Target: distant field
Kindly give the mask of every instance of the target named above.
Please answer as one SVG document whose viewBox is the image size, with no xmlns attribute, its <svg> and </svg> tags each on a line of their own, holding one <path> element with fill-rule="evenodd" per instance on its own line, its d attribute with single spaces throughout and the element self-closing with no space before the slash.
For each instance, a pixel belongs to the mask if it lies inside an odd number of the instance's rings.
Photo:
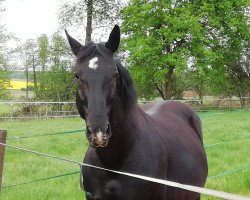
<svg viewBox="0 0 250 200">
<path fill-rule="evenodd" d="M 200 114 L 203 123 L 204 141 L 206 145 L 214 144 L 222 141 L 231 140 L 227 142 L 212 146 L 206 148 L 209 165 L 209 176 L 212 177 L 228 170 L 239 169 L 244 166 L 250 165 L 250 159 L 249 155 L 250 149 L 250 111 L 245 111 L 241 112 L 224 112 L 220 114 L 217 112 L 205 112 Z M 78 172 L 80 168 L 76 165 L 63 162 L 35 155 L 17 151 L 7 148 L 4 167 L 3 186 L 11 185 L 63 174 Z M 79 186 L 79 173 L 58 178 L 52 178 L 47 180 L 39 181 L 30 184 L 10 187 L 11 188 L 3 188 L 1 196 L 1 200 L 34 200 L 60 199 L 67 200 L 74 200 L 84 199 L 84 195 Z M 81 161 L 88 145 L 83 132 L 64 134 L 49 136 L 29 138 L 25 139 L 7 140 L 8 144 L 10 144 L 75 160 Z M 46 133 L 53 133 L 72 130 L 78 130 L 83 128 L 83 121 L 78 117 L 73 119 L 33 120 L 25 122 L 16 121 L 12 122 L 0 122 L 0 128 L 4 128 L 8 130 L 8 139 L 16 137 L 27 136 L 33 136 Z M 208 188 L 249 196 L 250 196 L 250 168 L 242 170 L 212 179 L 208 179 L 206 186 Z M 212 200 L 217 198 L 207 197 L 203 196 L 202 200 Z M 234 140 L 240 138 L 246 139 Z"/>
<path fill-rule="evenodd" d="M 26 81 L 24 80 L 11 80 L 10 82 L 10 86 L 6 87 L 6 88 L 10 93 L 12 100 L 18 100 L 26 98 L 26 91 L 21 89 L 26 89 Z M 32 98 L 34 95 L 33 91 L 29 91 L 28 94 L 28 98 Z M 28 82 L 28 86 L 33 86 L 34 84 L 32 82 Z"/>
<path fill-rule="evenodd" d="M 26 81 L 24 80 L 11 80 L 10 83 L 10 87 L 5 88 L 7 89 L 16 90 L 21 90 L 22 88 L 26 88 Z M 28 86 L 33 86 L 33 83 L 32 82 L 28 82 Z"/>
</svg>

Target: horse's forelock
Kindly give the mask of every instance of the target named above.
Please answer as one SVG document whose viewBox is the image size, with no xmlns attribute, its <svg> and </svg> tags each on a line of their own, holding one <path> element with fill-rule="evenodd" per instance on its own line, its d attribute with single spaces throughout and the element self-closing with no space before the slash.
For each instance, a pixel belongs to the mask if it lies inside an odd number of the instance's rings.
<svg viewBox="0 0 250 200">
<path fill-rule="evenodd" d="M 84 60 L 88 57 L 92 57 L 95 56 L 100 55 L 106 59 L 111 59 L 113 54 L 110 50 L 106 48 L 104 44 L 101 43 L 97 44 L 93 43 L 89 43 L 82 47 L 78 55 L 77 56 L 78 61 L 82 62 Z"/>
</svg>

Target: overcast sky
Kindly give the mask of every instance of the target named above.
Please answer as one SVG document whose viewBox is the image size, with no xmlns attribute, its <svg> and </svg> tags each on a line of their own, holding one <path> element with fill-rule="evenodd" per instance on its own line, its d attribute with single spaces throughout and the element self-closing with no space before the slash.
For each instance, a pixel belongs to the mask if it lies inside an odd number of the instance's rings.
<svg viewBox="0 0 250 200">
<path fill-rule="evenodd" d="M 8 31 L 13 33 L 19 38 L 23 41 L 29 38 L 36 38 L 42 34 L 46 34 L 50 35 L 56 31 L 58 27 L 57 18 L 57 13 L 61 2 L 62 4 L 62 0 L 6 0 L 4 3 L 5 9 L 6 9 L 4 13 L 2 13 L 2 18 L 1 22 L 4 24 Z"/>
<path fill-rule="evenodd" d="M 21 39 L 21 42 L 25 42 L 28 39 L 35 39 L 42 34 L 46 34 L 50 36 L 58 30 L 58 24 L 57 15 L 61 4 L 65 2 L 73 2 L 79 0 L 5 0 L 3 4 L 6 11 L 1 13 L 1 24 L 4 24 L 8 32 L 13 33 L 16 37 Z M 80 29 L 76 32 L 71 32 L 72 36 L 83 39 L 82 35 L 84 31 Z M 6 44 L 10 47 L 16 47 L 16 41 L 11 41 Z M 128 2 L 128 0 L 120 0 L 123 2 Z"/>
</svg>

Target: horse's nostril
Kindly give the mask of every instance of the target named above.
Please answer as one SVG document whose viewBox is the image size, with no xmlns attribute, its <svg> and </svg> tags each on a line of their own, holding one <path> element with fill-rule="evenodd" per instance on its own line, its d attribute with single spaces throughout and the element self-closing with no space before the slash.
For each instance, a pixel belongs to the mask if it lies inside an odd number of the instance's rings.
<svg viewBox="0 0 250 200">
<path fill-rule="evenodd" d="M 107 135 L 106 134 L 102 136 L 104 137 L 101 139 L 106 140 L 107 140 Z"/>
<path fill-rule="evenodd" d="M 88 132 L 91 133 L 92 132 L 92 128 L 91 130 L 90 126 L 87 125 L 86 127 Z"/>
<path fill-rule="evenodd" d="M 105 133 L 106 132 L 107 134 L 110 130 L 110 126 L 109 123 L 106 127 Z"/>
</svg>

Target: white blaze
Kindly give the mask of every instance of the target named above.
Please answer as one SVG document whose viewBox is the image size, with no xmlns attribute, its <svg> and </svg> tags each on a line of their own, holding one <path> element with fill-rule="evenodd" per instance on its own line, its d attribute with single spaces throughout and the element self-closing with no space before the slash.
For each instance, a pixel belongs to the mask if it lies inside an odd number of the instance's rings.
<svg viewBox="0 0 250 200">
<path fill-rule="evenodd" d="M 98 141 L 102 141 L 103 137 L 103 134 L 100 130 L 96 135 Z"/>
<path fill-rule="evenodd" d="M 89 62 L 89 68 L 94 69 L 95 69 L 99 66 L 97 64 L 98 58 L 99 57 L 96 57 L 92 58 Z"/>
</svg>

